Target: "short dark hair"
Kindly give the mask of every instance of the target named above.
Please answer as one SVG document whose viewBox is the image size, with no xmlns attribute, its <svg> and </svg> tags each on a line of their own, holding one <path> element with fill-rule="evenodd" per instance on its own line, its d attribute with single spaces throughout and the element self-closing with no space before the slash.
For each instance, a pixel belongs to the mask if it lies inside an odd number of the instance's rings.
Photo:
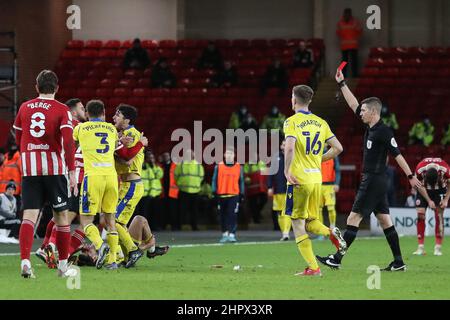
<svg viewBox="0 0 450 320">
<path fill-rule="evenodd" d="M 89 117 L 99 117 L 103 115 L 105 111 L 104 103 L 100 100 L 91 100 L 87 103 L 86 107 Z"/>
<path fill-rule="evenodd" d="M 124 118 L 129 120 L 131 125 L 134 125 L 136 119 L 138 114 L 137 109 L 133 106 L 127 104 L 121 103 L 117 108 L 117 110 L 121 112 L 123 114 Z"/>
<path fill-rule="evenodd" d="M 67 100 L 65 103 L 70 109 L 71 110 L 75 109 L 78 103 L 81 103 L 81 100 L 77 98 L 74 98 Z"/>
<path fill-rule="evenodd" d="M 310 103 L 314 94 L 314 92 L 312 88 L 306 85 L 298 85 L 293 88 L 293 93 L 295 98 L 298 103 L 305 104 Z"/>
<path fill-rule="evenodd" d="M 368 108 L 372 110 L 376 110 L 378 114 L 381 114 L 382 104 L 381 100 L 379 98 L 375 97 L 371 97 L 367 98 L 362 101 L 361 102 L 361 106 L 364 104 L 366 104 Z"/>
<path fill-rule="evenodd" d="M 434 185 L 437 183 L 438 176 L 438 172 L 437 169 L 433 168 L 431 168 L 426 170 L 425 179 L 425 181 L 427 184 Z"/>
<path fill-rule="evenodd" d="M 56 74 L 53 71 L 49 70 L 42 70 L 38 75 L 36 79 L 36 83 L 38 88 L 39 93 L 44 94 L 52 94 L 56 92 L 56 89 L 58 85 L 58 78 Z"/>
</svg>

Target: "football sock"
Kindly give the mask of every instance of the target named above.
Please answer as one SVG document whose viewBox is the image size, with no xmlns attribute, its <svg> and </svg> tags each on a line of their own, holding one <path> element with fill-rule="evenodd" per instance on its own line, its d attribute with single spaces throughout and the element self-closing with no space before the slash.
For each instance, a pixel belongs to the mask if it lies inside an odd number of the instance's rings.
<svg viewBox="0 0 450 320">
<path fill-rule="evenodd" d="M 116 227 L 119 237 L 119 239 L 121 243 L 125 248 L 128 253 L 130 252 L 138 249 L 136 245 L 134 243 L 132 238 L 127 229 L 122 225 L 118 223 L 116 223 Z"/>
<path fill-rule="evenodd" d="M 301 255 L 307 263 L 310 269 L 315 270 L 317 270 L 319 267 L 313 252 L 312 247 L 312 243 L 307 234 L 297 237 L 296 236 L 296 240 L 297 246 Z"/>
<path fill-rule="evenodd" d="M 320 219 L 313 219 L 315 220 L 307 221 L 306 224 L 306 231 L 317 235 L 326 236 L 328 237 L 330 234 L 330 229 L 323 224 L 323 223 L 318 220 Z"/>
<path fill-rule="evenodd" d="M 106 240 L 110 248 L 109 253 L 107 264 L 115 263 L 117 259 L 117 253 L 119 246 L 119 237 L 117 231 L 112 231 L 107 233 L 107 237 Z"/>
<path fill-rule="evenodd" d="M 41 249 L 43 249 L 48 245 L 53 228 L 53 227 L 55 224 L 54 219 L 53 221 L 53 217 L 48 223 L 46 229 L 46 231 L 44 239 L 42 244 Z"/>
<path fill-rule="evenodd" d="M 69 224 L 64 226 L 56 226 L 56 245 L 58 252 L 58 259 L 61 260 L 67 260 L 69 255 L 70 243 L 70 228 Z"/>
<path fill-rule="evenodd" d="M 327 206 L 328 214 L 329 219 L 330 227 L 334 227 L 336 224 L 336 211 L 335 206 Z"/>
<path fill-rule="evenodd" d="M 424 216 L 422 220 L 420 216 L 419 215 L 417 222 L 417 235 L 418 243 L 422 245 L 424 244 L 424 243 L 425 237 L 424 239 L 425 233 L 425 218 Z"/>
<path fill-rule="evenodd" d="M 347 246 L 347 250 L 355 239 L 359 228 L 355 226 L 347 225 L 346 228 L 346 230 L 343 237 L 346 242 Z M 343 256 L 338 252 L 334 255 L 335 260 L 340 263 L 340 260 L 341 262 Z"/>
<path fill-rule="evenodd" d="M 50 237 L 48 242 L 49 244 L 51 243 L 56 244 L 56 225 L 54 225 L 52 229 Z"/>
<path fill-rule="evenodd" d="M 444 231 L 444 224 L 440 216 L 437 209 L 435 212 L 435 244 L 437 245 L 441 245 L 442 243 Z"/>
<path fill-rule="evenodd" d="M 398 235 L 394 226 L 392 226 L 384 230 L 385 235 L 390 247 L 395 261 L 398 262 L 403 262 L 401 252 Z"/>
<path fill-rule="evenodd" d="M 70 250 L 69 254 L 71 255 L 72 254 L 80 247 L 83 242 L 85 235 L 83 231 L 79 230 L 75 230 L 71 237 L 70 244 Z"/>
<path fill-rule="evenodd" d="M 89 224 L 84 228 L 84 232 L 86 236 L 94 245 L 96 250 L 99 250 L 102 244 L 103 244 L 103 240 L 100 235 L 100 233 L 97 227 L 93 224 Z"/>
<path fill-rule="evenodd" d="M 20 229 L 19 234 L 19 238 L 20 250 L 21 258 L 22 260 L 26 259 L 29 260 L 34 238 L 34 229 L 35 223 L 27 219 L 23 219 Z"/>
<path fill-rule="evenodd" d="M 289 232 L 291 228 L 291 220 L 290 216 L 286 215 L 278 215 L 278 222 L 280 229 L 280 231 L 284 234 L 289 234 Z"/>
</svg>

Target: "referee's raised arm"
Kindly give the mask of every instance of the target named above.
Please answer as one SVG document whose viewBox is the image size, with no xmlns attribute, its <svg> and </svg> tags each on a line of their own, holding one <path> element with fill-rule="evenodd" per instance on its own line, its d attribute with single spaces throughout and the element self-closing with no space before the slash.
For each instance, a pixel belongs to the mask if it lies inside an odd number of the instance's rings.
<svg viewBox="0 0 450 320">
<path fill-rule="evenodd" d="M 346 101 L 349 106 L 353 111 L 354 112 L 356 112 L 357 107 L 359 106 L 359 102 L 348 87 L 346 83 L 343 75 L 341 71 L 338 69 L 336 73 L 336 74 L 335 78 L 341 90 Z"/>
</svg>

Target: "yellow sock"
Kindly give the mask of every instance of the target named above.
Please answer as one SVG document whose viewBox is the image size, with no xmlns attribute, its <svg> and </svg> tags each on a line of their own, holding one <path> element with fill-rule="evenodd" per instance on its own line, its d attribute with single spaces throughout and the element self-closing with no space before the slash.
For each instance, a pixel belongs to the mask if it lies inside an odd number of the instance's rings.
<svg viewBox="0 0 450 320">
<path fill-rule="evenodd" d="M 84 228 L 84 232 L 86 236 L 94 245 L 96 250 L 99 250 L 101 246 L 103 243 L 103 241 L 100 235 L 100 233 L 97 227 L 93 224 L 89 224 Z"/>
<path fill-rule="evenodd" d="M 300 253 L 304 259 L 307 263 L 310 269 L 315 270 L 319 268 L 318 264 L 314 255 L 312 248 L 312 243 L 307 234 L 296 238 L 296 242 Z"/>
<path fill-rule="evenodd" d="M 131 236 L 126 228 L 122 225 L 118 223 L 116 223 L 116 226 L 121 244 L 125 247 L 126 251 L 129 252 L 136 250 L 137 250 L 137 246 L 135 245 Z"/>
<path fill-rule="evenodd" d="M 317 219 L 313 219 L 315 220 L 307 221 L 306 224 L 306 231 L 317 235 L 328 236 L 330 235 L 330 229 Z"/>
<path fill-rule="evenodd" d="M 320 207 L 319 209 L 318 220 L 323 224 L 324 221 L 323 216 L 323 207 Z"/>
<path fill-rule="evenodd" d="M 291 220 L 290 216 L 286 215 L 278 215 L 278 223 L 280 227 L 280 231 L 284 234 L 289 232 L 291 228 Z"/>
<path fill-rule="evenodd" d="M 119 239 L 117 231 L 107 232 L 107 242 L 110 248 L 109 252 L 109 256 L 107 262 L 107 264 L 110 264 L 116 262 L 117 258 L 118 243 Z"/>
<path fill-rule="evenodd" d="M 328 206 L 327 209 L 328 209 L 328 213 L 330 224 L 330 226 L 336 226 L 336 211 L 335 206 Z"/>
</svg>

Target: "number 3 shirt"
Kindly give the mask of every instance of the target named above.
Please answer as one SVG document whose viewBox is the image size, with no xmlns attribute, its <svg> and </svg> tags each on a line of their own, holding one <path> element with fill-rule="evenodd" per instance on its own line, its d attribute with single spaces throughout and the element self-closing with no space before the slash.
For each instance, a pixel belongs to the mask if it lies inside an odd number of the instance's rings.
<svg viewBox="0 0 450 320">
<path fill-rule="evenodd" d="M 67 169 L 72 172 L 75 168 L 74 161 L 75 150 L 72 135 L 73 128 L 72 125 L 72 117 L 67 106 L 53 99 L 38 97 L 38 98 L 24 102 L 20 107 L 13 126 L 16 131 L 16 142 L 19 148 L 21 155 L 23 176 L 34 176 L 63 175 L 67 174 Z"/>
<path fill-rule="evenodd" d="M 118 138 L 118 134 L 115 126 L 100 119 L 91 119 L 88 121 L 77 125 L 74 130 L 73 137 L 78 142 L 82 152 L 84 163 L 84 176 L 98 176 L 102 175 L 106 176 L 113 175 L 117 175 L 114 164 L 114 156 L 115 148 Z"/>
<path fill-rule="evenodd" d="M 291 164 L 291 172 L 296 177 L 300 184 L 307 184 L 322 183 L 321 167 L 324 144 L 335 135 L 331 131 L 327 122 L 319 117 L 309 112 L 299 110 L 296 114 L 288 118 L 284 124 L 284 132 L 286 137 L 292 137 L 296 139 L 294 157 Z"/>
</svg>

